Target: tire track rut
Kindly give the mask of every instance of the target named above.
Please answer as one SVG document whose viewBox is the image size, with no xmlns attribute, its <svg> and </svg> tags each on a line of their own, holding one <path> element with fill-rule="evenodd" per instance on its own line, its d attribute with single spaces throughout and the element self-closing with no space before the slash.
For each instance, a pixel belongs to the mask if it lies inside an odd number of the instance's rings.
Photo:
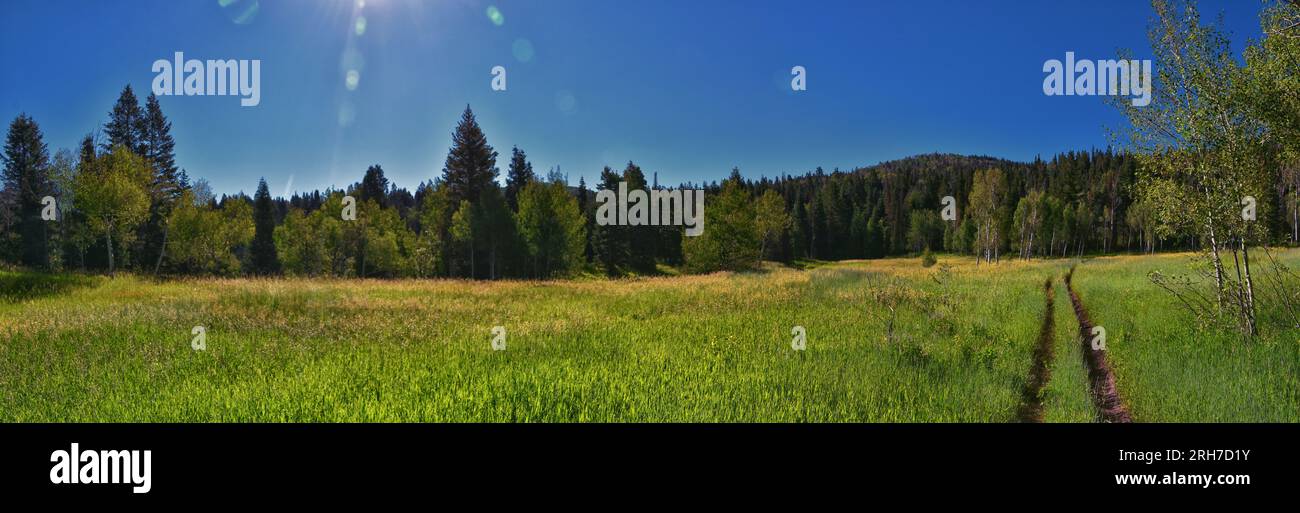
<svg viewBox="0 0 1300 513">
<path fill-rule="evenodd" d="M 1068 292 L 1079 323 L 1081 350 L 1087 368 L 1092 398 L 1100 420 L 1111 423 L 1132 423 L 1132 418 L 1119 393 L 1113 372 L 1108 364 L 1104 348 L 1094 350 L 1091 343 L 1092 330 L 1094 325 L 1087 311 L 1072 284 L 1073 268 L 1064 276 Z"/>
<path fill-rule="evenodd" d="M 1017 417 L 1020 422 L 1031 423 L 1040 423 L 1044 421 L 1044 409 L 1042 393 L 1051 377 L 1051 364 L 1054 358 L 1054 334 L 1055 330 L 1054 309 L 1054 292 L 1052 279 L 1048 278 L 1044 283 L 1045 307 L 1042 323 L 1033 355 L 1033 362 L 1022 392 L 1021 403 L 1017 411 Z"/>
</svg>

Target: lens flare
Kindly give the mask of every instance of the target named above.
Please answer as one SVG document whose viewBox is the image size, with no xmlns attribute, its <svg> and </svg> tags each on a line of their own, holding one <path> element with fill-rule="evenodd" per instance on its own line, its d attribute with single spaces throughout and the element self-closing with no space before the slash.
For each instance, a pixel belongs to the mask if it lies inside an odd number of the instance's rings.
<svg viewBox="0 0 1300 513">
<path fill-rule="evenodd" d="M 504 17 L 501 11 L 497 7 L 493 5 L 488 7 L 486 11 L 487 16 L 494 25 L 498 26 L 502 26 L 504 23 Z"/>
<path fill-rule="evenodd" d="M 576 98 L 572 92 L 567 90 L 562 90 L 557 92 L 555 98 L 555 104 L 558 110 L 565 114 L 572 114 L 576 108 L 577 102 Z"/>
<path fill-rule="evenodd" d="M 356 70 L 348 70 L 346 74 L 345 83 L 347 90 L 352 91 L 356 90 L 359 84 L 360 77 L 360 73 Z"/>
<path fill-rule="evenodd" d="M 535 54 L 533 44 L 527 39 L 521 38 L 515 40 L 512 45 L 512 51 L 513 55 L 519 62 L 526 63 L 531 61 Z"/>
<path fill-rule="evenodd" d="M 260 9 L 260 5 L 258 0 L 218 0 L 217 4 L 230 21 L 239 25 L 246 25 L 252 23 L 256 17 Z"/>
<path fill-rule="evenodd" d="M 340 107 L 338 115 L 338 123 L 340 127 L 348 127 L 355 121 L 356 113 L 355 107 L 349 102 L 344 102 Z"/>
<path fill-rule="evenodd" d="M 356 20 L 354 24 L 354 33 L 358 36 L 363 36 L 366 30 L 367 26 L 367 19 L 363 16 L 359 16 Z"/>
<path fill-rule="evenodd" d="M 340 65 L 339 69 L 344 72 L 350 70 L 365 71 L 365 59 L 361 52 L 354 46 L 350 45 L 344 51 L 340 59 Z"/>
</svg>

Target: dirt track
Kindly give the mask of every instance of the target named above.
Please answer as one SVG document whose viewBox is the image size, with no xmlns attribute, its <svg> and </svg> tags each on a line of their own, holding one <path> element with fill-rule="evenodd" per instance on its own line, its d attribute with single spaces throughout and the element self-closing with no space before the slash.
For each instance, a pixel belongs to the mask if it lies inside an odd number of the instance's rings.
<svg viewBox="0 0 1300 513">
<path fill-rule="evenodd" d="M 1054 355 L 1054 297 L 1052 280 L 1048 278 L 1044 284 L 1045 296 L 1045 308 L 1042 325 L 1033 355 L 1033 363 L 1022 391 L 1022 399 L 1016 415 L 1020 422 L 1033 423 L 1043 423 L 1043 407 L 1041 393 L 1051 378 L 1051 365 Z"/>
<path fill-rule="evenodd" d="M 1108 365 L 1104 348 L 1095 350 L 1091 346 L 1093 322 L 1072 284 L 1073 267 L 1065 277 L 1070 298 L 1080 326 L 1080 336 L 1081 350 L 1088 370 L 1089 380 L 1093 401 L 1100 419 L 1105 422 L 1122 423 L 1132 422 L 1132 418 L 1119 393 L 1113 372 Z"/>
</svg>

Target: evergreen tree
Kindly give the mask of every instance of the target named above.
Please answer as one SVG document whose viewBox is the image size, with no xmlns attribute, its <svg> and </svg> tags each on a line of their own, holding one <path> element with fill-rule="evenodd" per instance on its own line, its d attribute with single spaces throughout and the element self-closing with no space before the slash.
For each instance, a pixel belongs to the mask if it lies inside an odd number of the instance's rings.
<svg viewBox="0 0 1300 513">
<path fill-rule="evenodd" d="M 142 243 L 141 252 L 142 263 L 152 263 L 155 274 L 161 266 L 167 244 L 168 232 L 168 220 L 186 186 L 175 164 L 174 148 L 175 142 L 170 132 L 171 124 L 163 114 L 156 95 L 151 93 L 147 98 L 145 111 L 141 123 L 140 144 L 143 151 L 142 155 L 152 164 L 154 172 L 150 190 L 151 202 L 149 219 L 141 227 L 139 239 Z"/>
<path fill-rule="evenodd" d="M 39 269 L 48 269 L 50 262 L 46 224 L 41 215 L 43 197 L 52 192 L 52 184 L 49 174 L 50 170 L 49 153 L 39 126 L 32 118 L 21 113 L 10 125 L 4 148 L 3 161 L 3 178 L 6 189 L 17 192 L 13 199 L 18 214 L 20 255 L 20 261 L 25 265 Z"/>
<path fill-rule="evenodd" d="M 486 277 L 493 280 L 513 271 L 508 255 L 519 255 L 511 249 L 517 248 L 518 237 L 514 215 L 509 209 L 501 188 L 493 181 L 482 190 L 479 202 L 476 206 L 479 211 L 479 229 L 476 234 L 480 240 L 484 258 L 487 264 Z"/>
<path fill-rule="evenodd" d="M 631 269 L 639 273 L 650 273 L 655 272 L 656 240 L 654 227 L 648 226 L 632 226 L 625 221 L 625 225 L 620 227 L 624 233 L 623 237 L 627 241 L 628 253 L 627 263 Z M 629 193 L 638 190 L 646 192 L 644 203 L 641 208 L 645 209 L 647 220 L 649 216 L 649 192 L 645 174 L 639 166 L 629 161 L 623 173 L 623 180 L 626 184 Z"/>
<path fill-rule="evenodd" d="M 382 208 L 388 208 L 387 195 L 389 184 L 380 165 L 376 164 L 368 167 L 361 183 L 358 202 L 374 201 Z"/>
<path fill-rule="evenodd" d="M 807 210 L 808 212 L 809 256 L 814 259 L 826 259 L 830 258 L 828 251 L 828 241 L 826 213 L 820 194 L 814 194 L 808 204 Z"/>
<path fill-rule="evenodd" d="M 694 272 L 710 272 L 722 270 L 745 270 L 753 268 L 758 263 L 760 247 L 760 237 L 756 221 L 755 208 L 751 196 L 736 172 L 733 176 L 724 182 L 722 189 L 705 213 L 705 232 L 699 236 L 687 238 L 683 248 L 687 268 Z"/>
<path fill-rule="evenodd" d="M 610 276 L 615 276 L 622 272 L 627 262 L 628 247 L 624 227 L 616 225 L 603 225 L 595 224 L 592 242 L 595 260 L 606 272 Z M 619 174 L 607 166 L 601 171 L 601 181 L 597 188 L 598 191 L 610 191 L 617 195 L 618 185 L 622 178 Z M 599 207 L 612 209 L 617 212 L 617 201 L 611 201 Z"/>
<path fill-rule="evenodd" d="M 792 221 L 790 237 L 791 255 L 795 258 L 801 258 L 809 256 L 808 227 L 808 220 L 805 205 L 796 193 L 794 201 L 794 212 L 792 217 Z"/>
<path fill-rule="evenodd" d="M 518 212 L 519 208 L 518 201 L 518 194 L 526 185 L 536 179 L 531 163 L 527 161 L 525 152 L 513 146 L 511 159 L 508 170 L 505 192 L 505 197 L 512 211 Z"/>
<path fill-rule="evenodd" d="M 584 223 L 584 248 L 583 253 L 585 262 L 592 263 L 593 257 L 592 236 L 593 230 L 594 210 L 590 208 L 591 204 L 588 197 L 589 193 L 585 182 L 585 178 L 580 176 L 578 191 L 578 203 L 579 211 L 583 217 Z"/>
<path fill-rule="evenodd" d="M 498 173 L 496 166 L 497 153 L 487 142 L 486 138 L 468 104 L 453 135 L 453 144 L 448 154 L 444 168 L 442 180 L 449 192 L 449 199 L 455 204 L 464 201 L 477 202 L 480 198 L 483 190 L 494 184 Z"/>
<path fill-rule="evenodd" d="M 264 178 L 259 180 L 259 184 L 254 198 L 254 236 L 250 247 L 252 272 L 257 275 L 272 275 L 280 273 L 280 264 L 274 239 L 275 225 L 275 208 Z"/>
<path fill-rule="evenodd" d="M 104 128 L 105 134 L 108 138 L 103 147 L 106 152 L 119 145 L 141 156 L 146 156 L 145 137 L 147 124 L 145 116 L 140 107 L 138 100 L 129 84 L 124 87 L 110 113 L 110 117 Z"/>
<path fill-rule="evenodd" d="M 154 187 L 167 202 L 173 203 L 180 197 L 184 184 L 175 162 L 175 142 L 170 132 L 172 123 L 163 115 L 157 96 L 151 93 L 147 98 L 143 122 L 143 146 L 145 150 L 144 156 L 153 164 L 155 171 Z"/>
</svg>

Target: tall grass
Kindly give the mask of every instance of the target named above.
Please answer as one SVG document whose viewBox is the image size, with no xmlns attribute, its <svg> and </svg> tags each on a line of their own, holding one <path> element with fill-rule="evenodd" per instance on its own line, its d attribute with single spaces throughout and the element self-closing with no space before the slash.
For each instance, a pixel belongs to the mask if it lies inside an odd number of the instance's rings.
<svg viewBox="0 0 1300 513">
<path fill-rule="evenodd" d="M 977 265 L 967 259 L 942 257 L 936 267 L 923 268 L 913 259 L 848 262 L 801 270 L 770 266 L 758 273 L 556 282 L 377 281 L 210 279 L 153 282 L 124 275 L 0 304 L 0 421 L 521 421 L 525 422 L 718 421 L 1008 422 L 1014 419 L 1043 314 L 1042 282 L 1063 275 L 1068 262 Z M 1124 264 L 1087 263 L 1075 275 L 1093 315 L 1108 328 L 1124 392 L 1141 420 L 1296 420 L 1295 365 L 1294 351 L 1244 349 L 1226 342 L 1183 351 L 1203 336 L 1161 342 L 1178 313 L 1141 285 L 1143 259 Z M 1058 280 L 1056 306 L 1057 356 L 1044 398 L 1047 421 L 1093 421 L 1077 345 L 1077 327 Z M 1211 366 L 1224 383 L 1238 373 L 1256 373 L 1217 395 L 1183 395 L 1197 376 L 1185 367 L 1162 368 L 1152 354 L 1164 351 Z M 491 350 L 491 327 L 507 327 L 507 351 Z M 207 351 L 191 350 L 191 327 L 207 328 Z M 807 351 L 793 351 L 791 329 L 797 325 L 807 328 Z M 1101 298 L 1128 286 L 1141 291 L 1115 294 L 1109 307 Z"/>
</svg>

